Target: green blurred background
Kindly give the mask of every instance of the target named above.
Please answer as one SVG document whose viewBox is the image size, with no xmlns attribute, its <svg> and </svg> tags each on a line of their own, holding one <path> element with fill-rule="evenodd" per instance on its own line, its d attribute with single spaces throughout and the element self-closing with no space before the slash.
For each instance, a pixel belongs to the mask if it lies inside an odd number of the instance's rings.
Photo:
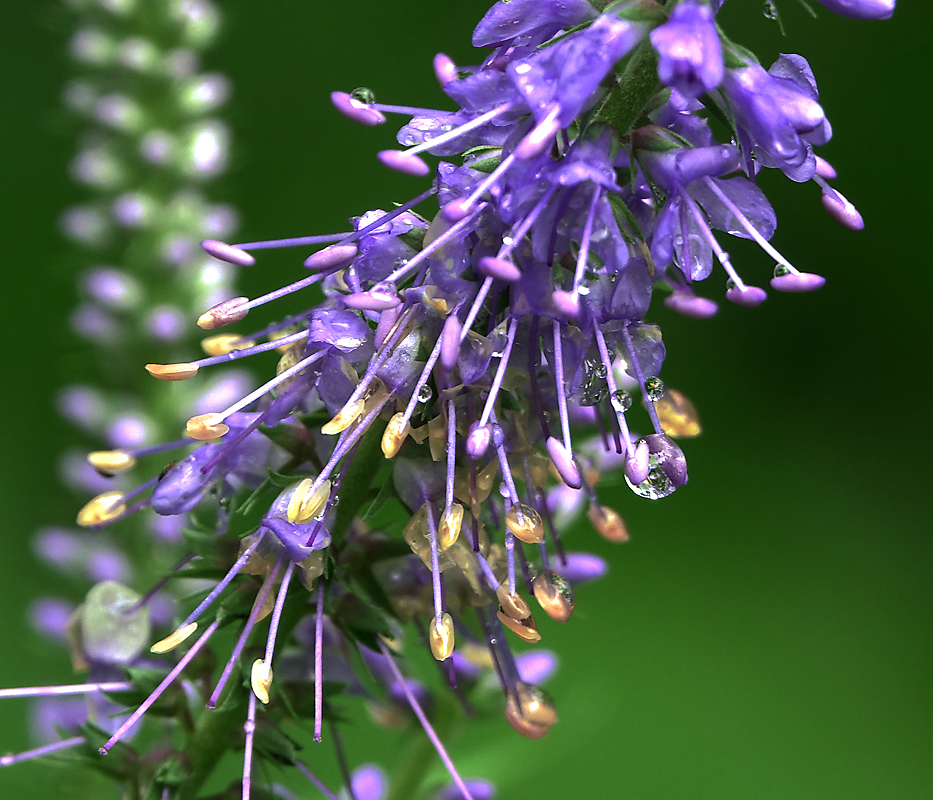
<svg viewBox="0 0 933 800">
<path fill-rule="evenodd" d="M 731 38 L 752 47 L 767 65 L 783 50 L 805 54 L 814 68 L 836 137 L 822 151 L 841 174 L 837 186 L 861 209 L 868 227 L 858 234 L 839 228 L 823 213 L 816 186 L 793 184 L 772 173 L 761 179 L 781 221 L 775 242 L 798 267 L 826 274 L 827 286 L 815 295 L 772 296 L 758 311 L 725 305 L 713 321 L 693 321 L 656 309 L 669 350 L 664 379 L 691 396 L 700 410 L 705 434 L 686 444 L 691 484 L 660 504 L 623 494 L 612 501 L 628 521 L 633 541 L 612 547 L 581 528 L 570 542 L 611 559 L 611 576 L 579 591 L 576 617 L 567 627 L 544 621 L 542 643 L 561 653 L 561 671 L 550 685 L 562 720 L 542 742 L 523 741 L 499 719 L 460 730 L 451 747 L 465 773 L 490 777 L 507 800 L 576 797 L 646 799 L 933 798 L 933 562 L 929 299 L 933 290 L 929 260 L 928 31 L 932 20 L 925 3 L 901 3 L 894 20 L 876 24 L 843 20 L 824 11 L 812 22 L 793 0 L 782 2 L 787 38 L 763 17 L 759 0 L 729 0 L 720 18 Z M 227 0 L 223 35 L 206 64 L 231 76 L 236 92 L 225 114 L 236 134 L 233 170 L 210 193 L 243 211 L 243 240 L 336 230 L 353 214 L 411 196 L 421 184 L 380 169 L 373 154 L 391 144 L 393 128 L 362 129 L 342 119 L 328 104 L 329 91 L 368 85 L 382 101 L 434 106 L 445 102 L 431 72 L 431 57 L 441 49 L 461 63 L 475 62 L 468 35 L 486 7 L 481 1 L 327 4 L 308 0 Z M 67 330 L 75 259 L 55 228 L 58 213 L 81 195 L 65 174 L 75 144 L 58 98 L 69 68 L 63 49 L 73 21 L 55 3 L 3 1 L 0 5 L 4 261 L 3 322 L 9 354 L 2 393 L 3 533 L 0 567 L 0 686 L 73 680 L 65 657 L 39 642 L 23 622 L 27 601 L 56 589 L 56 578 L 30 555 L 29 536 L 41 524 L 70 522 L 80 501 L 57 488 L 54 456 L 76 436 L 54 414 L 55 387 L 91 362 Z M 115 798 L 115 789 L 40 763 L 0 770 L 0 798 Z M 361 721 L 345 737 L 352 762 L 394 759 L 396 735 L 375 734 Z M 25 702 L 8 700 L 0 708 L 0 752 L 26 748 Z M 742 242 L 728 246 L 746 279 L 763 285 L 773 264 Z M 254 294 L 289 281 L 288 260 L 246 274 L 243 294 Z M 330 750 L 308 758 L 336 786 Z"/>
</svg>

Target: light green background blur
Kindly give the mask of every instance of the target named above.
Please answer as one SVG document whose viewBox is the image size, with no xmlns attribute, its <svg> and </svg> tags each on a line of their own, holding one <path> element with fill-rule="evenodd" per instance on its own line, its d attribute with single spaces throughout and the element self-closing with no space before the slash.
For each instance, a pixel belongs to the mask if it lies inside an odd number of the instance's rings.
<svg viewBox="0 0 933 800">
<path fill-rule="evenodd" d="M 758 311 L 724 305 L 715 320 L 693 322 L 656 309 L 669 351 L 663 377 L 695 399 L 705 434 L 686 444 L 691 484 L 657 505 L 622 492 L 613 502 L 629 523 L 633 541 L 613 548 L 581 528 L 569 543 L 609 557 L 612 574 L 600 584 L 580 589 L 575 619 L 564 628 L 545 620 L 543 643 L 561 653 L 562 668 L 551 686 L 562 721 L 539 743 L 520 739 L 500 719 L 463 730 L 450 744 L 465 773 L 491 777 L 506 800 L 583 797 L 635 800 L 840 800 L 933 798 L 933 561 L 930 344 L 931 242 L 928 3 L 902 1 L 893 21 L 875 24 L 843 20 L 823 11 L 813 23 L 793 0 L 783 0 L 787 39 L 762 17 L 759 0 L 729 0 L 720 18 L 731 38 L 752 46 L 767 65 L 782 51 L 804 53 L 814 68 L 836 136 L 822 152 L 839 170 L 838 186 L 861 210 L 868 226 L 861 234 L 842 230 L 824 214 L 814 185 L 794 185 L 774 173 L 761 178 L 780 220 L 775 242 L 798 267 L 827 275 L 827 287 L 812 296 L 772 296 Z M 432 106 L 446 102 L 433 80 L 431 58 L 438 49 L 471 64 L 470 31 L 486 8 L 481 2 L 330 3 L 289 0 L 230 0 L 222 39 L 206 64 L 233 77 L 235 96 L 226 113 L 235 131 L 233 170 L 211 192 L 241 208 L 245 240 L 338 230 L 352 214 L 409 198 L 423 184 L 380 169 L 373 154 L 392 144 L 392 128 L 356 128 L 331 110 L 328 92 L 368 84 L 382 101 Z M 67 331 L 75 258 L 55 229 L 58 212 L 80 195 L 65 176 L 73 145 L 57 99 L 69 67 L 63 53 L 71 19 L 49 0 L 1 0 L 0 5 L 0 175 L 3 179 L 2 320 L 6 349 L 0 424 L 2 539 L 0 543 L 0 685 L 72 680 L 65 657 L 37 641 L 22 621 L 28 600 L 56 589 L 56 578 L 30 556 L 28 540 L 36 526 L 71 521 L 79 501 L 56 488 L 54 457 L 74 436 L 52 410 L 56 385 L 80 372 L 87 357 Z M 35 763 L 0 771 L 0 798 L 115 798 L 113 786 L 82 783 L 59 769 Z M 345 735 L 351 761 L 393 760 L 397 738 L 358 727 Z M 27 747 L 22 700 L 0 705 L 0 752 Z M 745 278 L 763 285 L 773 264 L 753 247 L 726 244 Z M 246 295 L 276 287 L 298 273 L 257 268 L 245 276 Z M 335 786 L 331 753 L 308 755 Z M 724 280 L 716 275 L 706 292 L 719 294 Z"/>
</svg>

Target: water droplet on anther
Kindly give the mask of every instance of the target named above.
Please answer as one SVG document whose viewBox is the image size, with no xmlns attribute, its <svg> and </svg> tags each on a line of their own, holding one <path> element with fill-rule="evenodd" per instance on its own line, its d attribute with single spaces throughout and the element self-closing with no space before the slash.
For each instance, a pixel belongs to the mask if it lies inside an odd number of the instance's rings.
<svg viewBox="0 0 933 800">
<path fill-rule="evenodd" d="M 661 379 L 655 376 L 650 376 L 645 379 L 645 390 L 649 399 L 653 401 L 659 401 L 664 395 L 666 391 L 666 387 Z"/>
<path fill-rule="evenodd" d="M 350 94 L 353 99 L 366 104 L 370 104 L 374 103 L 376 99 L 373 91 L 366 87 L 358 87 L 351 92 Z"/>
</svg>

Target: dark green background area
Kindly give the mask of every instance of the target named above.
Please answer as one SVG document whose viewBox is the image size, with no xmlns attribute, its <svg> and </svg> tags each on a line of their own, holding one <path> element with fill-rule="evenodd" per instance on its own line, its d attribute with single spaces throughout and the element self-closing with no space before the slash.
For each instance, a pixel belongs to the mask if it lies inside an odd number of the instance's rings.
<svg viewBox="0 0 933 800">
<path fill-rule="evenodd" d="M 543 621 L 544 644 L 561 653 L 562 669 L 550 685 L 562 720 L 542 742 L 523 741 L 500 719 L 461 728 L 450 746 L 464 773 L 487 775 L 507 800 L 574 797 L 649 800 L 933 798 L 933 528 L 930 522 L 930 263 L 928 15 L 925 2 L 902 2 L 894 20 L 880 24 L 842 20 L 822 10 L 815 23 L 791 0 L 783 0 L 787 38 L 761 16 L 761 3 L 729 0 L 720 18 L 730 37 L 753 48 L 767 66 L 782 51 L 803 53 L 813 66 L 836 137 L 821 152 L 839 169 L 838 187 L 862 210 L 867 230 L 852 234 L 824 214 L 816 187 L 766 173 L 761 181 L 779 216 L 776 244 L 798 268 L 823 273 L 828 285 L 811 296 L 772 295 L 758 311 L 724 305 L 713 321 L 685 320 L 660 307 L 654 312 L 669 349 L 663 377 L 695 400 L 705 425 L 703 437 L 687 442 L 691 484 L 664 502 L 652 503 L 622 492 L 609 500 L 626 517 L 633 541 L 612 547 L 581 526 L 569 543 L 611 559 L 610 577 L 579 591 L 576 616 L 566 627 Z M 475 61 L 468 34 L 485 9 L 483 3 L 226 1 L 226 31 L 207 64 L 232 76 L 236 94 L 225 112 L 235 131 L 233 170 L 211 193 L 242 210 L 244 240 L 339 230 L 351 215 L 413 196 L 423 182 L 386 173 L 373 154 L 392 145 L 393 130 L 356 128 L 329 107 L 328 92 L 368 84 L 382 101 L 434 106 L 446 103 L 431 72 L 431 57 L 441 49 L 463 64 Z M 39 643 L 22 620 L 28 600 L 57 590 L 55 577 L 30 556 L 29 537 L 39 525 L 72 520 L 78 501 L 57 489 L 54 456 L 75 437 L 52 409 L 55 387 L 88 359 L 67 331 L 75 260 L 55 227 L 59 211 L 80 196 L 65 174 L 74 147 L 57 100 L 69 67 L 63 54 L 70 18 L 52 3 L 3 1 L 0 5 L 0 173 L 3 179 L 3 331 L 7 345 L 0 420 L 2 539 L 0 565 L 0 685 L 71 681 L 66 657 Z M 43 763 L 0 770 L 0 798 L 115 798 L 113 786 L 83 782 Z M 352 762 L 395 759 L 398 735 L 374 733 L 361 715 L 345 737 Z M 244 275 L 245 295 L 273 288 L 301 273 L 298 260 L 277 259 Z M 26 703 L 8 699 L 0 708 L 0 752 L 24 749 Z M 734 261 L 749 282 L 764 285 L 773 263 L 754 248 L 728 242 Z M 336 786 L 330 748 L 307 757 Z M 724 280 L 716 275 L 705 291 L 717 296 Z"/>
</svg>

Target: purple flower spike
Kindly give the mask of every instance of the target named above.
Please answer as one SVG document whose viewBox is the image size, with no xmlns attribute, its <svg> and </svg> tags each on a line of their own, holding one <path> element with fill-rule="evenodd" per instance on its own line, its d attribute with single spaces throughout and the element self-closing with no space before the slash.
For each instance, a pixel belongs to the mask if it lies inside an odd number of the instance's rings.
<svg viewBox="0 0 933 800">
<path fill-rule="evenodd" d="M 718 305 L 711 299 L 700 297 L 681 291 L 675 291 L 665 299 L 664 303 L 667 307 L 686 316 L 699 319 L 711 318 L 718 312 Z"/>
<path fill-rule="evenodd" d="M 386 793 L 387 783 L 385 772 L 378 766 L 373 764 L 367 764 L 354 771 L 351 779 L 352 795 L 358 800 L 382 800 Z"/>
<path fill-rule="evenodd" d="M 475 460 L 481 458 L 488 448 L 491 440 L 491 432 L 489 426 L 477 426 L 475 422 L 467 438 L 466 447 L 467 452 L 470 457 Z"/>
<path fill-rule="evenodd" d="M 838 223 L 851 230 L 861 230 L 865 227 L 862 217 L 854 205 L 849 201 L 842 194 L 831 188 L 824 188 L 821 197 L 822 204 L 826 210 Z"/>
<path fill-rule="evenodd" d="M 858 19 L 880 20 L 890 18 L 894 11 L 896 0 L 818 0 L 822 5 L 831 11 L 843 16 Z"/>
<path fill-rule="evenodd" d="M 416 155 L 411 155 L 404 151 L 390 150 L 386 150 L 378 152 L 378 158 L 381 163 L 389 168 L 401 173 L 417 177 L 424 177 L 430 172 L 430 168 L 421 158 Z"/>
<path fill-rule="evenodd" d="M 387 118 L 378 110 L 344 92 L 332 92 L 331 99 L 333 104 L 339 112 L 351 120 L 367 126 L 373 126 L 385 123 Z"/>
<path fill-rule="evenodd" d="M 255 258 L 245 251 L 239 248 L 217 240 L 203 240 L 201 244 L 202 249 L 214 258 L 224 262 L 239 266 L 251 266 L 255 264 Z"/>
<path fill-rule="evenodd" d="M 833 180 L 837 178 L 837 173 L 834 167 L 827 161 L 820 156 L 816 154 L 816 175 L 826 180 Z"/>
<path fill-rule="evenodd" d="M 553 464 L 564 483 L 574 489 L 581 489 L 582 483 L 580 472 L 573 459 L 572 453 L 555 437 L 551 436 L 546 440 L 546 448 Z"/>
<path fill-rule="evenodd" d="M 650 469 L 649 450 L 648 443 L 643 439 L 637 443 L 632 454 L 625 459 L 625 473 L 628 479 L 634 484 L 638 484 L 644 481 L 648 476 Z"/>
<path fill-rule="evenodd" d="M 487 781 L 476 779 L 467 779 L 465 783 L 471 794 L 473 800 L 492 800 L 495 796 L 495 787 Z M 462 800 L 463 795 L 460 789 L 455 785 L 449 785 L 438 794 L 436 800 Z"/>
<path fill-rule="evenodd" d="M 607 562 L 597 555 L 579 552 L 567 552 L 566 557 L 566 563 L 557 563 L 555 571 L 574 585 L 589 582 L 603 577 L 608 571 L 609 567 Z"/>
<path fill-rule="evenodd" d="M 658 75 L 663 84 L 676 90 L 686 98 L 694 98 L 717 87 L 722 80 L 724 72 L 720 40 L 715 26 L 713 11 L 709 6 L 688 0 L 675 6 L 667 23 L 653 30 L 650 36 L 652 44 L 659 54 Z"/>
<path fill-rule="evenodd" d="M 818 289 L 824 285 L 826 279 L 821 276 L 811 273 L 789 272 L 785 274 L 778 275 L 771 279 L 770 284 L 775 290 L 779 291 L 797 293 L 812 291 Z"/>
<path fill-rule="evenodd" d="M 451 82 L 457 79 L 457 70 L 454 62 L 446 55 L 442 53 L 438 53 L 433 60 L 433 66 L 435 74 L 439 83 L 442 87 Z"/>
<path fill-rule="evenodd" d="M 561 290 L 553 291 L 552 300 L 556 309 L 560 315 L 568 319 L 576 319 L 580 313 L 580 307 L 578 297 L 572 293 Z"/>
<path fill-rule="evenodd" d="M 494 257 L 482 257 L 479 262 L 479 269 L 483 274 L 493 278 L 512 283 L 517 282 L 521 277 L 521 271 L 512 263 L 505 259 Z"/>
<path fill-rule="evenodd" d="M 765 300 L 767 296 L 765 291 L 759 287 L 746 285 L 743 288 L 733 285 L 726 291 L 726 296 L 729 301 L 738 305 L 748 307 L 755 307 L 761 304 Z"/>
<path fill-rule="evenodd" d="M 558 667 L 558 658 L 553 652 L 546 650 L 538 650 L 520 654 L 516 658 L 516 665 L 521 680 L 526 683 L 540 685 L 555 673 Z"/>
<path fill-rule="evenodd" d="M 348 265 L 356 256 L 358 252 L 357 246 L 352 244 L 334 245 L 324 248 L 308 257 L 304 262 L 304 267 L 310 270 L 323 271 L 337 268 Z"/>
</svg>

